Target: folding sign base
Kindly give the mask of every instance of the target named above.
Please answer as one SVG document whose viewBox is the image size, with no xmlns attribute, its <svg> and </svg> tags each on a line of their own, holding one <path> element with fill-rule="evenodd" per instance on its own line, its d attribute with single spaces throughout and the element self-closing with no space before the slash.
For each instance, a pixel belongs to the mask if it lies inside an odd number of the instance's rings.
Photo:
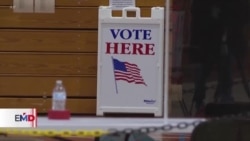
<svg viewBox="0 0 250 141">
<path fill-rule="evenodd" d="M 120 113 L 125 114 L 129 113 L 140 114 L 153 114 L 158 117 L 163 115 L 163 99 L 164 57 L 164 8 L 160 7 L 155 7 L 151 8 L 151 17 L 141 17 L 140 8 L 136 7 L 127 7 L 122 10 L 122 17 L 112 17 L 112 7 L 100 7 L 99 9 L 98 45 L 98 70 L 97 79 L 98 77 L 97 86 L 97 115 L 102 116 L 106 113 Z M 127 11 L 134 11 L 137 15 L 134 17 L 127 17 Z"/>
</svg>

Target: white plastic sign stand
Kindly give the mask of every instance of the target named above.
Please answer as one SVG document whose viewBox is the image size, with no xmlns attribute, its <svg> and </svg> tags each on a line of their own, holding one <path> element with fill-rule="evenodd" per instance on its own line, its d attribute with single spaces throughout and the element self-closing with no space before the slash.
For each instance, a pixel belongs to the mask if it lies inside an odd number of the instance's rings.
<svg viewBox="0 0 250 141">
<path fill-rule="evenodd" d="M 122 17 L 112 17 L 112 7 L 99 7 L 99 20 L 98 43 L 98 62 L 97 107 L 97 115 L 104 115 L 104 113 L 134 113 L 153 114 L 156 116 L 163 116 L 163 88 L 164 50 L 164 8 L 160 7 L 153 7 L 151 10 L 151 17 L 140 17 L 140 8 L 134 7 L 127 7 L 122 9 Z M 136 11 L 136 17 L 127 17 L 127 11 Z"/>
</svg>

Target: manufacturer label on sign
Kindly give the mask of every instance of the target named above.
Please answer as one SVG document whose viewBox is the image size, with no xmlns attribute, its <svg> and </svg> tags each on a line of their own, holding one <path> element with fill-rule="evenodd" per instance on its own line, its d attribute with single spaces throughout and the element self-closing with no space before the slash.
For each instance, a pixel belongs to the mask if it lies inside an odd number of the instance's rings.
<svg viewBox="0 0 250 141">
<path fill-rule="evenodd" d="M 158 116 L 162 116 L 163 82 L 163 56 L 164 52 L 163 43 L 164 34 L 163 33 L 164 9 L 159 7 L 152 8 L 152 17 L 146 18 L 140 18 L 140 9 L 135 7 L 128 7 L 123 9 L 123 17 L 111 17 L 112 10 L 107 7 L 100 7 L 99 12 L 99 30 L 98 53 L 98 94 L 97 114 L 102 116 L 104 112 L 143 113 L 152 113 Z M 127 17 L 126 15 L 127 11 L 136 11 L 136 17 Z"/>
<path fill-rule="evenodd" d="M 135 7 L 135 0 L 109 0 L 109 3 L 113 10 L 121 10 L 126 7 Z"/>
</svg>

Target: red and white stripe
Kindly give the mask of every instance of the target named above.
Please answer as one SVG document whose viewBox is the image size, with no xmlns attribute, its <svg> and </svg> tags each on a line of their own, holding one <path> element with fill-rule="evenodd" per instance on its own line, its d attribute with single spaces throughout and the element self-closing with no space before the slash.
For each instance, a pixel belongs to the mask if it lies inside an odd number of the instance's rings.
<svg viewBox="0 0 250 141">
<path fill-rule="evenodd" d="M 32 120 L 32 127 L 37 127 L 37 112 L 35 108 L 33 108 L 32 111 L 31 115 L 32 114 L 35 118 L 33 122 Z"/>
</svg>

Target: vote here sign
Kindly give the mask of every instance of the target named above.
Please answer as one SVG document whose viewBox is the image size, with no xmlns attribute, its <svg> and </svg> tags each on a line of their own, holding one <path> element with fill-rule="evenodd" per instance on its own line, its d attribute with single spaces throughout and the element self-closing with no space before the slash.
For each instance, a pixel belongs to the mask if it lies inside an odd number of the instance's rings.
<svg viewBox="0 0 250 141">
<path fill-rule="evenodd" d="M 128 7 L 123 9 L 123 17 L 111 17 L 112 10 L 108 7 L 100 7 L 99 12 L 98 53 L 98 74 L 97 97 L 97 115 L 103 115 L 104 112 L 111 113 L 151 113 L 157 116 L 162 116 L 163 88 L 163 60 L 164 48 L 163 46 L 164 30 L 163 26 L 164 22 L 164 9 L 159 7 L 151 8 L 151 17 L 144 18 L 140 17 L 140 9 L 135 7 Z M 126 12 L 129 11 L 136 11 L 136 17 L 127 17 Z"/>
</svg>

